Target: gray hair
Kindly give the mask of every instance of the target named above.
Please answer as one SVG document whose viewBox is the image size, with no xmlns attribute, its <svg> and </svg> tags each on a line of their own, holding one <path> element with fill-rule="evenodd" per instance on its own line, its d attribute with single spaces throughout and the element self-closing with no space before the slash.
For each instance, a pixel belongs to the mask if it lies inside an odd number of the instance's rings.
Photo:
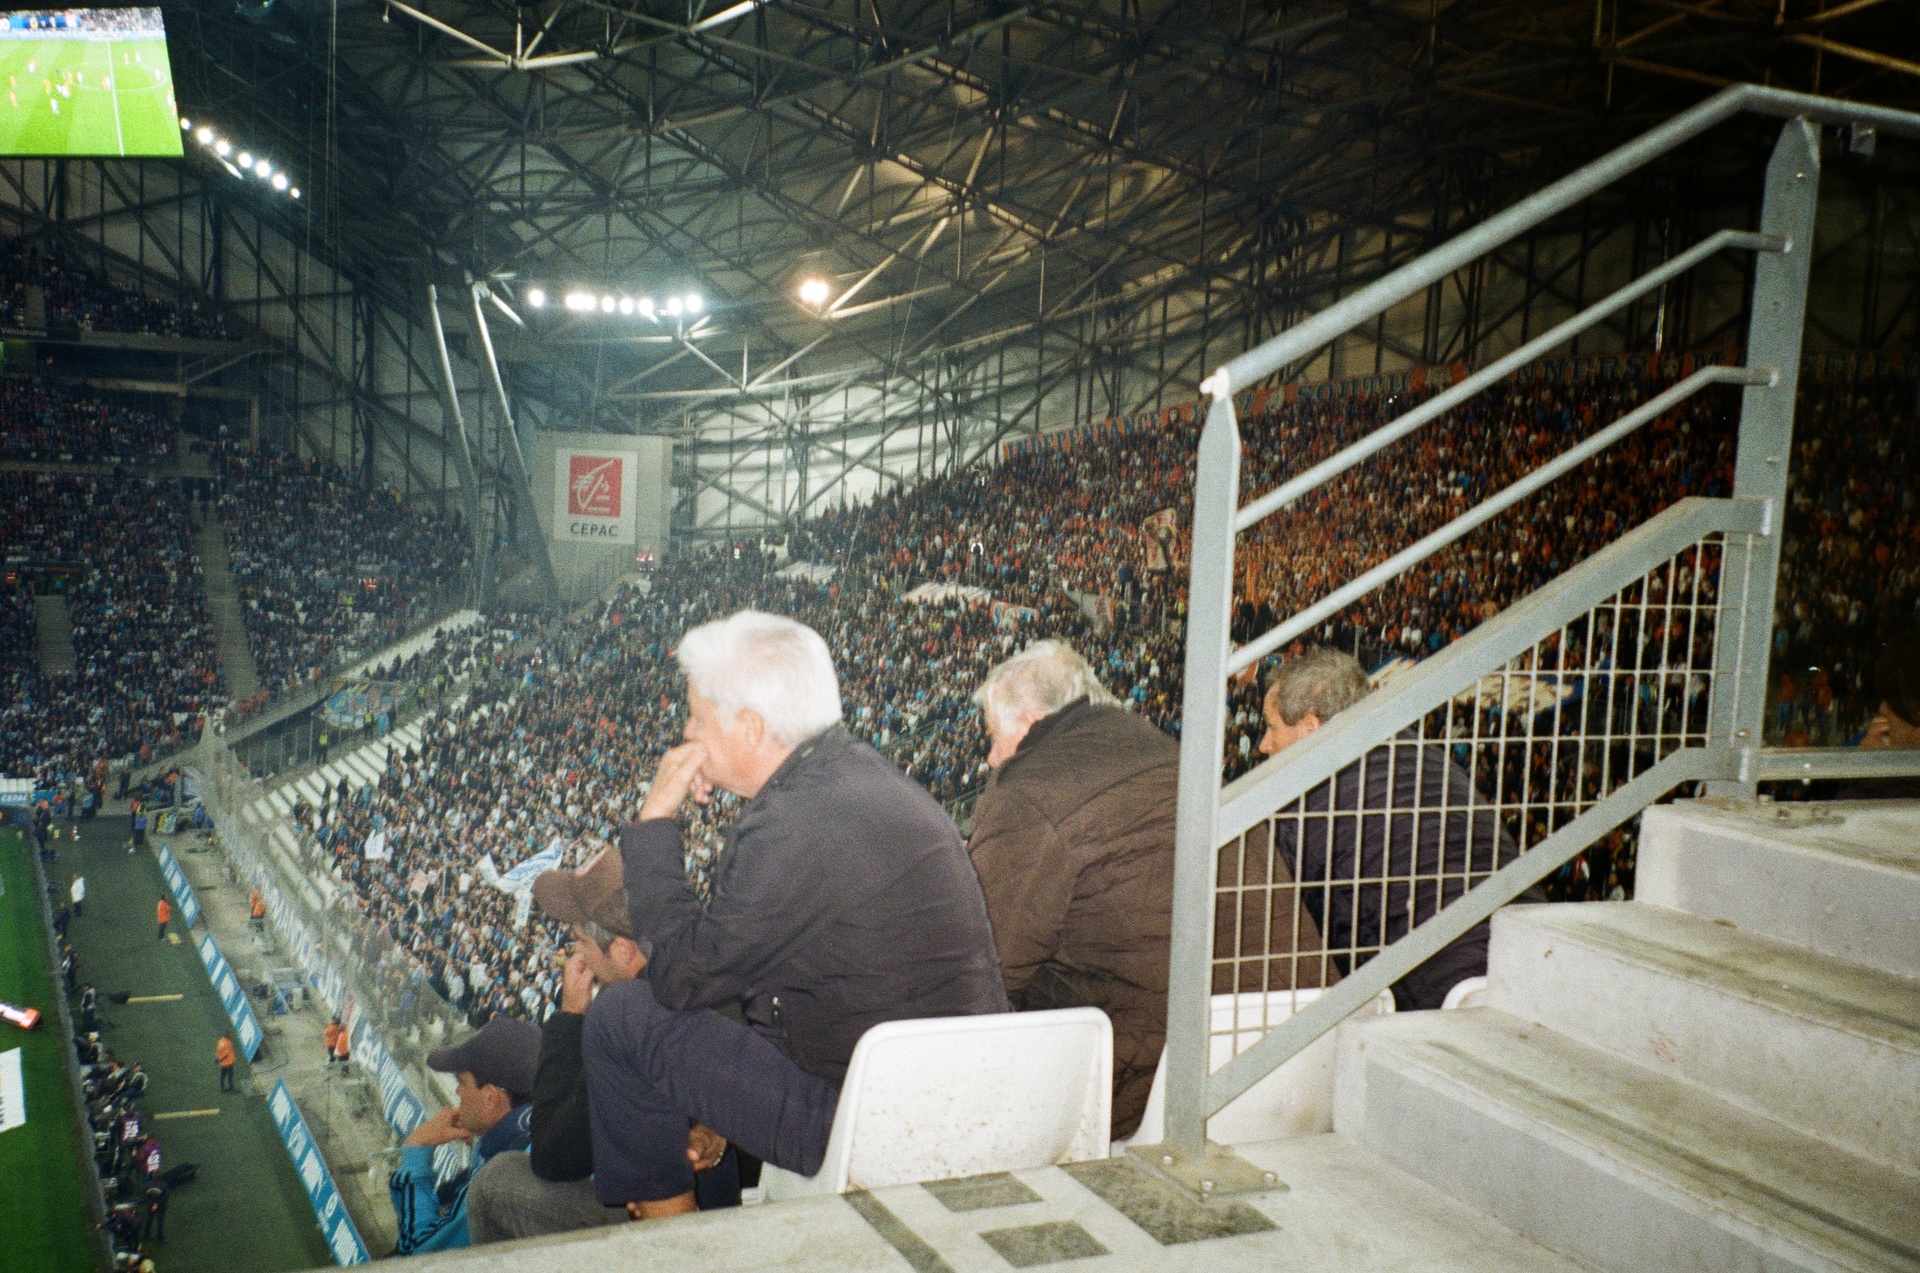
<svg viewBox="0 0 1920 1273">
<path fill-rule="evenodd" d="M 1370 683 L 1358 660 L 1349 654 L 1324 648 L 1312 647 L 1288 659 L 1269 676 L 1266 691 L 1284 723 L 1295 726 L 1309 713 L 1323 722 L 1365 697 L 1371 690 Z"/>
<path fill-rule="evenodd" d="M 677 660 L 687 676 L 690 690 L 713 703 L 722 718 L 730 724 L 742 709 L 753 709 L 765 722 L 771 736 L 785 746 L 795 747 L 832 727 L 843 718 L 838 680 L 828 646 L 816 631 L 792 619 L 750 610 L 688 630 L 677 649 Z"/>
<path fill-rule="evenodd" d="M 1119 700 L 1104 687 L 1093 667 L 1068 643 L 1054 638 L 1031 642 L 1025 649 L 992 668 L 972 697 L 987 718 L 990 730 L 998 730 L 1023 711 L 1047 717 L 1082 697 L 1095 704 L 1117 704 Z"/>
</svg>

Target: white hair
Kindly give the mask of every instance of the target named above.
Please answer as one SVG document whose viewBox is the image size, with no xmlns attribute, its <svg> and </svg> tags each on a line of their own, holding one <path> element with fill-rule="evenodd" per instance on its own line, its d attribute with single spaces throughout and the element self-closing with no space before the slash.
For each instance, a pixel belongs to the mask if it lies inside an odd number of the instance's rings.
<svg viewBox="0 0 1920 1273">
<path fill-rule="evenodd" d="M 1058 639 L 1035 640 L 1022 651 L 992 668 L 972 697 L 987 718 L 990 731 L 999 732 L 1010 727 L 1014 718 L 1026 711 L 1044 718 L 1083 698 L 1094 704 L 1116 704 L 1119 700 L 1104 687 L 1092 666 L 1068 643 Z"/>
<path fill-rule="evenodd" d="M 796 747 L 842 720 L 842 706 L 837 677 L 828 647 L 816 631 L 792 619 L 752 610 L 745 610 L 687 631 L 679 645 L 676 656 L 693 692 L 713 703 L 722 719 L 731 724 L 742 709 L 752 709 L 763 719 L 772 737 L 785 746 Z"/>
</svg>

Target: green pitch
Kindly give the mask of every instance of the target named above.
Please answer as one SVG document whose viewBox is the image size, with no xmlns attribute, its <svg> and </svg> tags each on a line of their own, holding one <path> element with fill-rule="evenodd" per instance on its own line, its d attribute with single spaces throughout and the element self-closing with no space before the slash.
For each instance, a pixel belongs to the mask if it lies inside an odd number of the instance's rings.
<svg viewBox="0 0 1920 1273">
<path fill-rule="evenodd" d="M 183 152 L 165 39 L 6 39 L 0 40 L 0 155 L 136 156 L 179 157 Z"/>
<path fill-rule="evenodd" d="M 0 1022 L 0 1052 L 20 1046 L 28 1123 L 0 1135 L 0 1267 L 51 1273 L 92 1273 L 93 1261 L 62 1048 L 68 1043 L 61 1035 L 45 954 L 44 933 L 25 836 L 12 830 L 0 831 L 0 877 L 6 892 L 0 899 L 0 1001 L 38 1008 L 49 1020 L 31 1034 Z"/>
</svg>

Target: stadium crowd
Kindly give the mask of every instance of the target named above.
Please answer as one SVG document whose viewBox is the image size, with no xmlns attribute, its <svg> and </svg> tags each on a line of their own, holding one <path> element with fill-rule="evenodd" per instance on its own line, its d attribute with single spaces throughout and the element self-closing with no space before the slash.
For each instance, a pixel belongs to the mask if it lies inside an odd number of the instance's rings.
<svg viewBox="0 0 1920 1273">
<path fill-rule="evenodd" d="M 6 659 L 6 700 L 0 704 L 0 772 L 34 775 L 61 786 L 102 760 L 149 756 L 154 748 L 195 734 L 207 716 L 225 706 L 190 524 L 172 483 L 137 476 L 0 472 L 0 553 L 50 563 L 85 563 L 65 597 L 70 613 L 76 671 L 70 674 L 43 675 L 28 642 L 23 655 Z M 32 602 L 15 595 L 8 628 L 25 638 Z"/>
<path fill-rule="evenodd" d="M 135 405 L 111 400 L 82 389 L 59 386 L 39 377 L 0 379 L 0 455 L 19 459 L 86 462 L 151 461 L 165 458 L 173 449 L 173 427 L 159 414 Z"/>
<path fill-rule="evenodd" d="M 27 288 L 43 288 L 45 324 L 51 329 L 152 334 L 207 339 L 230 339 L 225 317 L 218 309 L 194 299 L 181 303 L 150 296 L 136 287 L 116 283 L 101 270 L 89 267 L 67 247 L 16 239 L 0 243 L 0 321 L 9 326 L 24 326 L 28 320 Z"/>
<path fill-rule="evenodd" d="M 746 542 L 675 557 L 577 622 L 553 623 L 506 651 L 471 641 L 456 661 L 483 676 L 415 754 L 400 755 L 379 784 L 304 811 L 396 988 L 430 989 L 475 1022 L 499 1011 L 541 1019 L 556 1003 L 558 934 L 534 917 L 516 926 L 513 897 L 486 878 L 547 849 L 572 859 L 609 840 L 643 795 L 642 776 L 683 727 L 671 654 L 680 632 L 747 606 L 793 616 L 825 635 L 841 673 L 848 723 L 942 801 L 963 801 L 985 778 L 985 739 L 968 696 L 990 666 L 1037 635 L 1062 635 L 1088 654 L 1110 689 L 1170 734 L 1179 730 L 1183 578 L 1148 570 L 1141 524 L 1164 509 L 1175 513 L 1175 565 L 1184 554 L 1195 430 L 1176 428 L 1084 450 L 1041 451 L 822 515 L 775 544 Z M 1683 494 L 1720 494 L 1730 486 L 1735 398 L 1707 392 L 1320 628 L 1316 641 L 1356 651 L 1369 666 L 1426 656 Z M 1412 441 L 1417 480 L 1376 495 L 1394 452 L 1363 465 L 1242 540 L 1235 634 L 1243 638 L 1368 566 L 1602 425 L 1665 383 L 1618 380 L 1581 385 L 1518 379 L 1481 395 Z M 1879 534 L 1894 570 L 1821 577 L 1897 617 L 1913 614 L 1914 500 L 1873 451 L 1854 470 L 1807 463 L 1835 446 L 1831 401 L 1854 390 L 1817 385 L 1801 447 L 1807 501 Z M 1410 403 L 1408 396 L 1291 404 L 1247 424 L 1247 490 L 1259 492 L 1373 429 Z M 1577 628 L 1541 652 L 1540 673 L 1704 663 L 1712 632 L 1630 617 L 1600 632 Z M 1561 820 L 1574 789 L 1597 790 L 1599 762 L 1554 769 L 1550 742 L 1487 747 L 1474 761 L 1483 789 L 1529 794 L 1532 840 Z M 1699 716 L 1699 679 L 1670 690 L 1625 685 L 1554 718 L 1568 732 L 1599 710 L 1677 731 Z M 1630 890 L 1634 844 L 1625 833 L 1549 882 L 1557 897 Z M 1228 775 L 1258 762 L 1259 692 L 1251 685 L 1235 691 Z M 1719 563 L 1686 554 L 1648 588 L 1656 608 L 1670 586 L 1710 600 Z M 686 865 L 703 887 L 729 811 L 724 798 L 696 820 Z M 1509 703 L 1458 706 L 1455 730 L 1497 738 L 1513 717 Z M 1829 528 L 1820 540 L 1791 539 L 1793 562 L 1813 551 L 1877 558 Z M 1874 389 L 1875 410 L 1912 410 L 1910 384 Z M 917 606 L 901 595 L 927 582 L 983 591 L 949 591 Z M 369 860 L 365 845 L 377 835 L 386 858 Z"/>
<path fill-rule="evenodd" d="M 249 642 L 262 684 L 274 692 L 312 682 L 338 659 L 350 653 L 375 651 L 427 618 L 436 604 L 454 597 L 467 569 L 466 537 L 456 520 L 406 506 L 392 489 L 364 492 L 344 474 L 319 459 L 297 460 L 273 449 L 254 451 L 224 440 L 214 449 L 218 513 L 224 525 L 234 579 Z"/>
</svg>

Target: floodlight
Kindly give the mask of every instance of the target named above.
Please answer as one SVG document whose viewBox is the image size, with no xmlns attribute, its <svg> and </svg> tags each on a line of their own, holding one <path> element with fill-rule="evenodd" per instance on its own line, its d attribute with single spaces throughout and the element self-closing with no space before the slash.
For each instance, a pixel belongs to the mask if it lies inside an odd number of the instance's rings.
<svg viewBox="0 0 1920 1273">
<path fill-rule="evenodd" d="M 256 161 L 253 166 L 254 173 L 263 179 L 269 177 L 273 171 L 271 164 L 263 158 Z M 242 168 L 246 167 L 244 157 L 241 162 Z"/>
<path fill-rule="evenodd" d="M 237 163 L 240 168 L 245 169 L 250 169 L 253 165 L 253 158 L 249 152 L 242 151 L 237 158 Z"/>
<path fill-rule="evenodd" d="M 610 295 L 605 295 L 600 298 L 599 302 L 600 308 L 603 312 L 610 313 L 614 311 L 616 307 L 616 301 L 614 297 Z"/>
<path fill-rule="evenodd" d="M 701 310 L 703 305 L 702 297 L 697 293 L 689 293 L 685 299 L 685 306 L 688 313 L 698 314 Z"/>
<path fill-rule="evenodd" d="M 669 297 L 666 303 L 666 313 L 671 316 L 678 317 L 683 313 L 683 301 L 679 296 Z"/>
<path fill-rule="evenodd" d="M 270 182 L 274 189 L 278 191 L 285 191 L 288 187 L 289 183 L 285 174 L 276 172 L 270 177 Z"/>
<path fill-rule="evenodd" d="M 619 310 L 622 315 L 632 315 L 635 311 L 635 305 L 634 300 L 630 297 L 624 296 L 620 298 L 618 305 Z"/>
<path fill-rule="evenodd" d="M 643 297 L 638 300 L 638 310 L 645 316 L 651 319 L 656 317 L 655 305 L 651 297 Z"/>
<path fill-rule="evenodd" d="M 191 121 L 185 117 L 181 117 L 179 121 L 180 126 L 183 132 L 191 130 Z"/>
<path fill-rule="evenodd" d="M 296 200 L 301 199 L 301 191 L 296 186 L 289 191 L 290 197 Z"/>
<path fill-rule="evenodd" d="M 531 308 L 543 308 L 546 302 L 546 295 L 542 289 L 535 287 L 528 290 L 526 299 Z"/>
<path fill-rule="evenodd" d="M 194 134 L 195 138 L 203 145 L 211 145 L 214 140 L 215 135 L 212 129 L 203 125 Z"/>
<path fill-rule="evenodd" d="M 565 305 L 569 310 L 578 311 L 585 311 L 593 309 L 595 305 L 595 301 L 591 294 L 579 291 L 568 293 L 565 299 Z"/>
<path fill-rule="evenodd" d="M 825 303 L 830 295 L 830 286 L 824 278 L 812 277 L 802 282 L 799 289 L 799 297 L 806 304 L 817 307 Z"/>
</svg>

